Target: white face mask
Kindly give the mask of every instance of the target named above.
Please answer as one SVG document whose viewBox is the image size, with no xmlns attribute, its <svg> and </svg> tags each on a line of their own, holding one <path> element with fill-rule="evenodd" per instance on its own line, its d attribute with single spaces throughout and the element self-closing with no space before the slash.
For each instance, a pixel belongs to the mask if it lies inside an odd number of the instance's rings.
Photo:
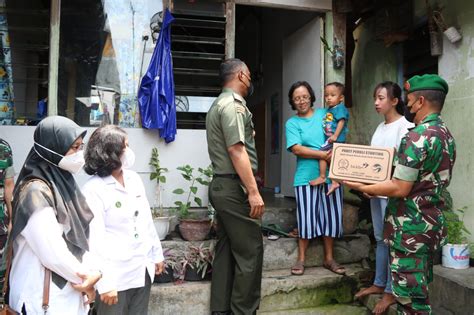
<svg viewBox="0 0 474 315">
<path fill-rule="evenodd" d="M 58 166 L 64 170 L 68 171 L 73 174 L 77 173 L 81 170 L 85 163 L 84 155 L 84 151 L 80 150 L 73 154 L 67 155 L 62 158 L 58 164 Z"/>
<path fill-rule="evenodd" d="M 128 147 L 126 147 L 121 157 L 122 168 L 125 169 L 129 169 L 134 166 L 135 160 L 135 154 L 132 149 L 131 149 Z"/>
<path fill-rule="evenodd" d="M 35 144 L 44 149 L 63 158 L 60 161 L 57 166 L 64 170 L 65 170 L 73 174 L 77 173 L 81 170 L 85 163 L 84 154 L 84 150 L 77 151 L 76 153 L 64 156 L 45 147 L 40 144 L 35 142 Z M 56 165 L 44 157 L 34 148 L 35 152 L 42 158 L 50 164 Z"/>
</svg>

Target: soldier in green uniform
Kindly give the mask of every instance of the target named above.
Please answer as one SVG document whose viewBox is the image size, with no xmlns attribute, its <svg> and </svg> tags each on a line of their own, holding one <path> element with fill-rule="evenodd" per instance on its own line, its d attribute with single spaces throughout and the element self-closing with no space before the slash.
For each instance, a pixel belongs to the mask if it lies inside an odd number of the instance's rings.
<svg viewBox="0 0 474 315">
<path fill-rule="evenodd" d="M 209 110 L 206 119 L 208 150 L 214 170 L 214 176 L 209 188 L 209 199 L 216 211 L 218 240 L 216 244 L 211 291 L 211 306 L 212 314 L 255 314 L 260 301 L 261 278 L 263 258 L 263 246 L 261 230 L 261 219 L 264 209 L 264 203 L 258 189 L 254 175 L 257 170 L 257 162 L 252 115 L 246 105 L 245 97 L 252 93 L 251 73 L 245 63 L 238 59 L 228 59 L 220 65 L 220 74 L 223 90 Z"/>
<path fill-rule="evenodd" d="M 397 156 L 395 170 L 392 180 L 372 185 L 349 182 L 344 182 L 349 186 L 371 195 L 383 195 L 391 197 L 388 203 L 383 237 L 390 247 L 393 294 L 396 296 L 399 314 L 432 314 L 428 293 L 428 285 L 432 280 L 433 255 L 447 241 L 444 211 L 446 207 L 442 192 L 449 185 L 455 160 L 455 141 L 440 115 L 448 89 L 446 81 L 437 75 L 412 76 L 405 84 L 408 100 L 406 118 L 415 122 L 416 126 L 407 133 L 401 142 Z"/>
<path fill-rule="evenodd" d="M 12 209 L 11 203 L 14 184 L 14 172 L 11 146 L 4 140 L 0 138 L 0 256 L 3 256 L 8 234 Z M 3 285 L 3 273 L 0 277 L 0 281 Z"/>
</svg>

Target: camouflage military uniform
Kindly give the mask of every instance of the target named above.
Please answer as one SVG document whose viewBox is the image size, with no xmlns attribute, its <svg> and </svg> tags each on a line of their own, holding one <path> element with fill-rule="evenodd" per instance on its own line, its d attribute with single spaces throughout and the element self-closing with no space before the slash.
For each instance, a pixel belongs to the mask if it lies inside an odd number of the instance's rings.
<svg viewBox="0 0 474 315">
<path fill-rule="evenodd" d="M 445 206 L 441 193 L 449 184 L 455 159 L 455 143 L 454 139 L 442 120 L 439 114 L 430 114 L 418 125 L 414 128 L 402 139 L 399 149 L 394 177 L 398 179 L 414 182 L 413 188 L 406 198 L 390 198 L 387 208 L 387 214 L 384 231 L 384 239 L 390 246 L 393 294 L 397 297 L 399 314 L 432 314 L 428 294 L 428 285 L 432 280 L 432 264 L 434 252 L 446 243 L 446 234 L 445 219 L 443 213 Z"/>
<path fill-rule="evenodd" d="M 8 226 L 9 220 L 8 213 L 5 201 L 5 191 L 4 191 L 6 179 L 11 178 L 14 176 L 13 162 L 12 157 L 12 153 L 10 145 L 2 139 L 0 139 L 0 256 L 2 256 L 6 242 L 8 231 Z"/>
</svg>

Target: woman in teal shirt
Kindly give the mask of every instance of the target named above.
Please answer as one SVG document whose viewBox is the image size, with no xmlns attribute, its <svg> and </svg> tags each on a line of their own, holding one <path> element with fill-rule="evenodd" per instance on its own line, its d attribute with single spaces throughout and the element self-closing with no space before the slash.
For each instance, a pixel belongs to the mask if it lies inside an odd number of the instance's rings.
<svg viewBox="0 0 474 315">
<path fill-rule="evenodd" d="M 342 223 L 342 210 L 343 200 L 342 187 L 338 188 L 331 194 L 327 195 L 329 187 L 327 183 L 313 187 L 308 183 L 319 176 L 319 159 L 330 160 L 329 152 L 319 150 L 324 141 L 323 120 L 327 110 L 321 108 L 314 110 L 313 105 L 315 98 L 314 91 L 306 81 L 298 81 L 291 86 L 288 96 L 292 109 L 296 111 L 296 115 L 290 118 L 286 123 L 287 150 L 296 155 L 297 161 L 294 183 L 297 206 L 297 217 L 299 240 L 298 260 L 292 268 L 292 274 L 299 275 L 304 274 L 305 253 L 311 239 L 323 236 L 324 252 L 324 267 L 338 274 L 344 274 L 346 270 L 333 259 L 333 242 L 335 237 L 342 237 L 343 232 Z"/>
</svg>

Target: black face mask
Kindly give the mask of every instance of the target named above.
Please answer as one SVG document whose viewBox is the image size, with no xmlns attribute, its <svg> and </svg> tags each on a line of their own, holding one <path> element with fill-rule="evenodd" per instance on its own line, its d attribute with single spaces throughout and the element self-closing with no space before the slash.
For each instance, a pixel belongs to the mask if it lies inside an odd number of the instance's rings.
<svg viewBox="0 0 474 315">
<path fill-rule="evenodd" d="M 410 112 L 410 108 L 406 106 L 405 105 L 404 112 L 404 117 L 405 117 L 407 121 L 413 123 L 414 121 L 414 119 L 416 115 L 416 113 L 412 113 Z"/>
<path fill-rule="evenodd" d="M 406 104 L 404 110 L 404 116 L 408 122 L 414 123 L 414 119 L 416 115 L 416 111 L 415 113 L 411 113 L 410 111 L 412 107 L 418 100 L 414 102 L 413 102 L 411 106 L 409 108 Z"/>
</svg>

